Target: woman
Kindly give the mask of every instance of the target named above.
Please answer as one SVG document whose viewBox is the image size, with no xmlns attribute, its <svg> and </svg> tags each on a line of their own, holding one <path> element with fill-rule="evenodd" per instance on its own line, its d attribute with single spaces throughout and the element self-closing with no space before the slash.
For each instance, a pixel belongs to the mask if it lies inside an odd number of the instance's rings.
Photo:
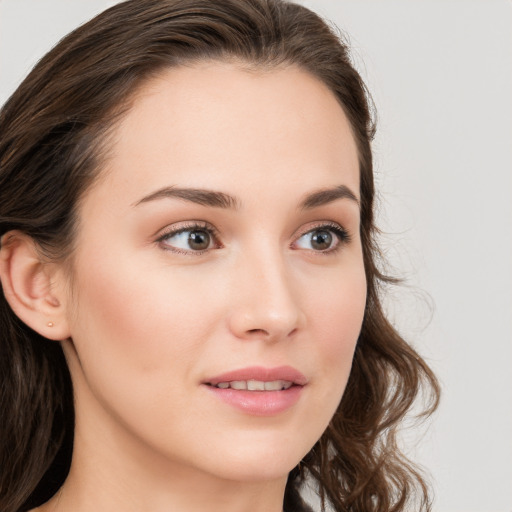
<svg viewBox="0 0 512 512">
<path fill-rule="evenodd" d="M 403 341 L 383 315 L 378 290 L 388 279 L 379 272 L 373 215 L 372 124 L 364 85 L 350 62 L 345 44 L 312 11 L 280 0 L 132 0 L 113 7 L 65 38 L 40 62 L 2 109 L 0 120 L 1 327 L 2 429 L 0 507 L 2 511 L 168 510 L 291 511 L 309 510 L 299 494 L 305 482 L 317 487 L 322 500 L 338 511 L 401 511 L 410 508 L 417 488 L 416 510 L 430 510 L 430 501 L 424 480 L 396 447 L 396 428 L 421 389 L 429 398 L 424 415 L 433 411 L 438 399 L 437 381 L 423 360 Z"/>
</svg>

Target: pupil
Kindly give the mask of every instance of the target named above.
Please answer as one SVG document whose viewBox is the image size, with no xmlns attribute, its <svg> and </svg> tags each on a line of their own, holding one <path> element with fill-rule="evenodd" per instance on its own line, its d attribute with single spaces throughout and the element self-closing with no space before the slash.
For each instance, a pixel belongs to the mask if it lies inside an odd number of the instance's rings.
<svg viewBox="0 0 512 512">
<path fill-rule="evenodd" d="M 323 250 L 329 248 L 332 242 L 332 234 L 328 231 L 317 231 L 313 234 L 312 239 L 312 246 L 314 249 Z"/>
<path fill-rule="evenodd" d="M 210 243 L 210 235 L 205 231 L 192 231 L 189 236 L 188 242 L 190 247 L 195 250 L 202 250 L 207 249 Z"/>
</svg>

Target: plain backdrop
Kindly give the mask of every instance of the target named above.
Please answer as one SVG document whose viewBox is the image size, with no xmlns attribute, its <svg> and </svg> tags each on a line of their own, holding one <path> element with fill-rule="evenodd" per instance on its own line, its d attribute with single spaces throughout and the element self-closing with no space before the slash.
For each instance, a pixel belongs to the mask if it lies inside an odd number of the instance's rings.
<svg viewBox="0 0 512 512">
<path fill-rule="evenodd" d="M 421 439 L 417 429 L 405 436 L 407 451 L 431 471 L 437 497 L 434 510 L 440 512 L 512 512 L 512 293 L 512 214 L 511 203 L 512 181 L 512 2 L 504 0 L 305 0 L 301 2 L 326 17 L 349 34 L 355 60 L 372 93 L 378 112 L 378 134 L 375 141 L 376 179 L 380 192 L 379 222 L 384 232 L 383 243 L 394 274 L 404 278 L 406 284 L 391 290 L 387 305 L 398 327 L 431 364 L 441 380 L 443 392 L 442 406 Z M 98 0 L 0 0 L 0 105 L 4 102 L 39 58 L 66 33 L 116 1 Z"/>
</svg>

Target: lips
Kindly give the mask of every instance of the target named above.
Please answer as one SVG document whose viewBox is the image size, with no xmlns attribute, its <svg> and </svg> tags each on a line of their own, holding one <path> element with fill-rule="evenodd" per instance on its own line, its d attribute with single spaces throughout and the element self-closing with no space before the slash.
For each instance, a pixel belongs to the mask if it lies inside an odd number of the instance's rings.
<svg viewBox="0 0 512 512">
<path fill-rule="evenodd" d="M 290 366 L 283 366 L 272 368 L 268 368 L 256 366 L 239 369 L 221 374 L 203 381 L 212 386 L 217 386 L 222 383 L 243 382 L 249 382 L 251 381 L 267 383 L 279 381 L 288 382 L 294 385 L 303 386 L 307 383 L 307 379 L 301 372 Z"/>
<path fill-rule="evenodd" d="M 303 389 L 309 380 L 299 371 L 289 366 L 275 367 L 277 368 L 250 367 L 228 372 L 206 379 L 203 383 L 214 396 L 243 413 L 258 416 L 273 416 L 284 412 L 291 408 L 299 399 Z"/>
</svg>

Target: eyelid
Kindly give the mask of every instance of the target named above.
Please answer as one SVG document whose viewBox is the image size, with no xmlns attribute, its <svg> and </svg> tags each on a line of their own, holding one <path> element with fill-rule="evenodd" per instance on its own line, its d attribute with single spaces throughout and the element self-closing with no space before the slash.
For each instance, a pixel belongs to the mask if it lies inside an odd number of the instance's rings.
<svg viewBox="0 0 512 512">
<path fill-rule="evenodd" d="M 210 235 L 215 245 L 214 249 L 222 248 L 223 246 L 220 240 L 218 230 L 211 224 L 205 221 L 192 220 L 190 221 L 185 221 L 172 224 L 164 228 L 157 233 L 155 242 L 162 244 L 163 248 L 166 250 L 180 254 L 191 255 L 200 255 L 212 250 L 212 248 L 205 249 L 200 251 L 185 250 L 169 245 L 164 245 L 163 242 L 169 237 L 185 231 L 202 230 L 207 231 Z"/>
<path fill-rule="evenodd" d="M 293 238 L 297 239 L 306 234 L 312 231 L 317 230 L 323 228 L 332 229 L 333 231 L 343 233 L 343 236 L 350 237 L 348 230 L 341 225 L 340 223 L 332 221 L 316 221 L 307 224 L 301 227 Z"/>
<path fill-rule="evenodd" d="M 305 235 L 316 230 L 325 229 L 333 231 L 338 240 L 338 242 L 335 247 L 322 251 L 316 251 L 311 248 L 311 252 L 318 254 L 328 254 L 336 251 L 342 245 L 349 243 L 352 239 L 350 233 L 342 225 L 337 222 L 329 221 L 317 221 L 301 227 L 298 233 L 294 237 L 292 245 Z"/>
</svg>

